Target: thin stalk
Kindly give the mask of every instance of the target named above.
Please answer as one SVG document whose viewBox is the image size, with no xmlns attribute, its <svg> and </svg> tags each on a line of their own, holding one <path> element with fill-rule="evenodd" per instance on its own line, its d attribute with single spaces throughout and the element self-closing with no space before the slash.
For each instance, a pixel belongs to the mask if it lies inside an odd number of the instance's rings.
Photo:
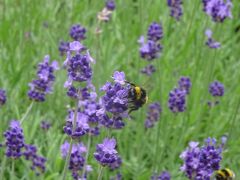
<svg viewBox="0 0 240 180">
<path fill-rule="evenodd" d="M 98 176 L 97 180 L 101 180 L 102 179 L 103 171 L 103 166 L 100 165 L 99 172 L 98 171 Z"/>
<path fill-rule="evenodd" d="M 15 167 L 13 166 L 15 166 L 14 159 L 12 159 L 12 163 L 11 174 L 11 180 L 12 180 L 16 179 L 14 177 L 14 171 Z"/>
<path fill-rule="evenodd" d="M 70 146 L 67 156 L 63 172 L 62 179 L 63 180 L 67 179 L 66 178 L 67 170 L 69 163 L 70 158 L 73 144 L 73 139 L 71 138 L 70 142 Z M 75 131 L 76 125 L 77 116 L 78 106 L 78 101 L 76 101 L 74 116 L 73 127 L 73 132 Z"/>
<path fill-rule="evenodd" d="M 1 170 L 0 179 L 3 179 L 5 169 L 6 159 L 6 155 L 5 157 L 4 155 L 3 160 L 1 164 Z"/>
<path fill-rule="evenodd" d="M 84 176 L 86 171 L 86 167 L 88 159 L 89 153 L 91 142 L 91 136 L 92 135 L 88 134 L 88 139 L 87 148 L 87 152 L 86 153 L 84 167 L 83 168 L 82 179 L 84 179 Z"/>
<path fill-rule="evenodd" d="M 31 110 L 33 106 L 34 102 L 32 101 L 31 103 L 24 114 L 20 120 L 20 123 L 21 125 Z"/>
</svg>

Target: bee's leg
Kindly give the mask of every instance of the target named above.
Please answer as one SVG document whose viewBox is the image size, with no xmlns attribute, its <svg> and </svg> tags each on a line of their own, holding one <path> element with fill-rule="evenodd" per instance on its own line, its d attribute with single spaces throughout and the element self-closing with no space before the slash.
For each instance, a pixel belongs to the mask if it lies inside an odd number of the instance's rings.
<svg viewBox="0 0 240 180">
<path fill-rule="evenodd" d="M 132 111 L 134 111 L 138 109 L 138 107 L 134 106 L 133 106 L 131 107 L 130 108 L 128 112 L 129 115 Z"/>
</svg>

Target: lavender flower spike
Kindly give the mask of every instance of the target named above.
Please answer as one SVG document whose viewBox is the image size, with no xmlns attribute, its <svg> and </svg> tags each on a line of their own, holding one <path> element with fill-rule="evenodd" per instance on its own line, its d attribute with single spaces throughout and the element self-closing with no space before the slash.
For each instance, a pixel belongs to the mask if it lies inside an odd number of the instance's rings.
<svg viewBox="0 0 240 180">
<path fill-rule="evenodd" d="M 37 79 L 34 80 L 30 83 L 29 84 L 30 90 L 28 91 L 28 95 L 30 99 L 35 101 L 40 102 L 45 101 L 45 97 L 47 93 L 48 94 L 52 92 L 53 83 L 55 80 L 54 71 L 59 69 L 57 61 L 53 61 L 50 65 L 49 59 L 50 61 L 50 57 L 47 54 L 44 58 L 43 62 L 39 63 L 38 68 L 37 75 Z"/>
<path fill-rule="evenodd" d="M 115 82 L 120 84 L 123 85 L 125 84 L 125 73 L 123 72 L 115 71 L 113 75 L 113 78 Z"/>
<path fill-rule="evenodd" d="M 224 95 L 224 85 L 222 84 L 218 81 L 214 81 L 214 82 L 210 84 L 209 88 L 209 92 L 212 96 L 216 97 L 220 97 Z"/>
<path fill-rule="evenodd" d="M 147 119 L 145 121 L 145 126 L 146 128 L 150 128 L 154 126 L 154 125 L 158 120 L 160 116 L 160 114 L 162 111 L 160 104 L 158 102 L 154 102 L 156 103 L 153 103 L 148 106 L 148 110 Z"/>
<path fill-rule="evenodd" d="M 119 157 L 118 158 L 118 153 L 115 148 L 116 148 L 116 141 L 113 137 L 112 139 L 105 138 L 102 144 L 98 144 L 96 148 L 96 152 L 94 154 L 95 159 L 101 164 L 101 165 L 110 167 L 111 169 L 111 165 L 117 161 Z"/>
<path fill-rule="evenodd" d="M 22 148 L 24 147 L 25 141 L 24 143 L 24 138 L 23 131 L 19 122 L 20 121 L 12 120 L 10 123 L 9 129 L 4 133 L 6 148 L 7 146 L 6 152 L 6 156 L 12 158 L 19 158 L 22 154 Z"/>
<path fill-rule="evenodd" d="M 86 38 L 85 33 L 86 33 L 86 29 L 79 24 L 74 24 L 76 25 L 73 25 L 70 29 L 69 33 L 73 40 L 74 39 L 76 41 L 80 41 L 85 39 Z"/>
<path fill-rule="evenodd" d="M 171 12 L 170 15 L 176 19 L 178 21 L 179 21 L 181 16 L 183 15 L 182 4 L 182 0 L 167 0 L 167 3 L 169 7 Z"/>
<path fill-rule="evenodd" d="M 180 112 L 181 112 L 185 111 L 186 107 L 186 92 L 185 90 L 181 90 L 176 88 L 171 91 L 170 91 L 169 95 L 168 106 L 171 111 L 175 113 Z"/>
<path fill-rule="evenodd" d="M 208 38 L 206 44 L 209 48 L 216 49 L 220 48 L 221 46 L 222 45 L 218 42 L 212 39 L 212 31 L 209 29 L 208 28 L 205 32 L 205 34 L 207 37 Z"/>
<path fill-rule="evenodd" d="M 5 104 L 7 99 L 6 96 L 6 91 L 2 89 L 0 89 L 0 107 Z"/>
<path fill-rule="evenodd" d="M 154 65 L 150 64 L 148 65 L 141 70 L 141 73 L 148 75 L 146 76 L 151 76 L 155 71 L 156 73 L 156 67 L 155 69 Z"/>
<path fill-rule="evenodd" d="M 185 90 L 188 95 L 190 92 L 191 87 L 192 85 L 191 81 L 189 77 L 184 77 L 184 76 L 180 78 L 178 82 L 179 87 L 180 88 L 178 89 Z"/>
</svg>

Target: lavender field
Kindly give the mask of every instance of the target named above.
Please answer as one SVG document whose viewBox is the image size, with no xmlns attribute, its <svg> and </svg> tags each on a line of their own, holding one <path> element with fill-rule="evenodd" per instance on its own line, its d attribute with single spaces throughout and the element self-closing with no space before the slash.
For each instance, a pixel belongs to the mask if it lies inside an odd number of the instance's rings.
<svg viewBox="0 0 240 180">
<path fill-rule="evenodd" d="M 68 0 L 39 1 L 33 0 L 1 0 L 0 5 L 0 115 L 1 119 L 0 132 L 0 180 L 87 180 L 225 180 L 240 179 L 240 130 L 240 6 L 240 1 L 236 0 L 114 0 Z"/>
</svg>

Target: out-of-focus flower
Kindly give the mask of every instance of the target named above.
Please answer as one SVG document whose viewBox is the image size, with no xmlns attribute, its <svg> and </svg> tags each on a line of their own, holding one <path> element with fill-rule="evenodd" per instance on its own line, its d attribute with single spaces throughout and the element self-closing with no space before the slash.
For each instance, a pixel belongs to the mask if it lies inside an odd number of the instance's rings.
<svg viewBox="0 0 240 180">
<path fill-rule="evenodd" d="M 86 37 L 86 29 L 79 24 L 75 24 L 74 26 L 73 24 L 69 31 L 69 34 L 72 38 L 73 39 L 76 41 L 81 41 L 85 39 Z"/>
<path fill-rule="evenodd" d="M 147 60 L 150 61 L 156 59 L 156 58 L 160 57 L 160 53 L 162 49 L 162 46 L 157 42 L 150 40 L 148 40 L 145 44 L 144 38 L 145 37 L 141 36 L 138 42 L 139 42 L 141 46 L 139 50 L 140 52 L 140 54 L 142 58 Z"/>
<path fill-rule="evenodd" d="M 69 52 L 69 42 L 60 41 L 58 49 L 61 56 L 65 55 L 68 50 Z"/>
<path fill-rule="evenodd" d="M 49 59 L 50 61 L 50 57 L 47 54 L 44 58 L 43 62 L 39 63 L 38 68 L 37 75 L 37 79 L 34 80 L 30 83 L 29 84 L 30 90 L 28 91 L 28 95 L 30 99 L 35 101 L 40 102 L 45 101 L 45 97 L 47 93 L 48 94 L 52 92 L 53 83 L 55 79 L 54 72 L 54 71 L 58 69 L 58 65 L 57 61 L 53 61 L 50 65 Z"/>
<path fill-rule="evenodd" d="M 120 156 L 118 154 L 117 159 L 117 160 L 110 164 L 109 163 L 109 168 L 112 170 L 118 169 L 121 165 L 122 164 L 122 160 Z"/>
<path fill-rule="evenodd" d="M 205 36 L 206 35 L 208 39 L 207 38 L 206 44 L 209 48 L 216 49 L 221 47 L 221 44 L 218 42 L 212 39 L 212 31 L 209 29 L 208 28 L 205 32 Z"/>
<path fill-rule="evenodd" d="M 167 0 L 167 3 L 169 7 L 171 12 L 170 15 L 176 19 L 176 20 L 180 20 L 180 19 L 183 14 L 182 5 L 182 3 L 183 5 L 182 0 Z"/>
<path fill-rule="evenodd" d="M 156 67 L 155 69 L 154 65 L 150 64 L 148 65 L 141 70 L 141 73 L 148 75 L 146 76 L 151 76 L 155 71 L 156 73 Z"/>
<path fill-rule="evenodd" d="M 153 103 L 148 106 L 148 110 L 147 117 L 145 121 L 145 126 L 146 128 L 150 128 L 154 126 L 154 125 L 158 120 L 160 116 L 160 114 L 162 110 L 159 103 L 157 102 L 155 102 Z"/>
<path fill-rule="evenodd" d="M 77 143 L 79 144 L 73 144 L 72 149 L 70 156 L 69 169 L 72 173 L 73 178 L 77 180 L 80 178 L 81 178 L 81 176 L 79 172 L 83 169 L 85 161 L 84 154 L 82 153 L 86 153 L 87 149 L 86 148 L 82 143 Z M 61 149 L 62 157 L 65 158 L 66 158 L 69 151 L 70 145 L 66 140 L 63 145 L 62 143 Z M 89 170 L 91 171 L 89 166 L 87 164 Z"/>
<path fill-rule="evenodd" d="M 192 85 L 191 81 L 189 77 L 183 77 L 185 76 L 182 77 L 179 79 L 178 84 L 179 89 L 184 90 L 185 90 L 188 95 L 190 92 L 191 87 Z"/>
<path fill-rule="evenodd" d="M 105 4 L 105 6 L 107 9 L 107 10 L 111 11 L 115 10 L 116 6 L 115 1 L 113 0 L 107 0 Z"/>
<path fill-rule="evenodd" d="M 122 179 L 122 174 L 118 172 L 115 176 L 111 177 L 110 176 L 110 180 L 122 180 L 123 178 Z"/>
<path fill-rule="evenodd" d="M 106 8 L 105 8 L 100 12 L 98 13 L 97 17 L 99 21 L 108 22 L 110 20 L 112 13 L 112 11 L 111 11 Z"/>
<path fill-rule="evenodd" d="M 148 35 L 147 33 L 148 37 L 148 40 L 151 40 L 156 42 L 163 38 L 163 32 L 162 25 L 157 23 L 158 22 L 154 22 L 149 26 L 148 31 Z"/>
<path fill-rule="evenodd" d="M 214 172 L 220 168 L 220 162 L 222 158 L 222 148 L 217 146 L 216 144 L 216 140 L 214 139 L 209 138 L 205 140 L 205 145 L 201 147 L 199 147 L 199 143 L 197 142 L 191 142 L 190 141 L 189 146 L 180 156 L 180 157 L 184 162 L 183 167 L 182 165 L 181 169 L 189 179 L 199 179 L 210 180 L 210 178 Z"/>
<path fill-rule="evenodd" d="M 117 161 L 119 160 L 119 156 L 118 153 L 115 148 L 116 148 L 116 141 L 113 137 L 112 139 L 105 138 L 102 144 L 98 144 L 96 148 L 96 152 L 94 154 L 95 159 L 102 165 L 104 166 L 108 166 L 110 168 L 112 167 L 114 163 L 118 164 Z"/>
<path fill-rule="evenodd" d="M 4 133 L 6 148 L 6 156 L 10 158 L 19 158 L 22 154 L 22 150 L 24 146 L 25 142 L 24 143 L 24 138 L 23 131 L 19 122 L 20 121 L 14 120 L 13 119 L 10 123 L 9 129 L 6 131 Z"/>
<path fill-rule="evenodd" d="M 203 9 L 206 13 L 207 15 L 211 16 L 213 21 L 218 22 L 222 22 L 227 18 L 232 18 L 232 14 L 231 11 L 232 7 L 232 3 L 231 0 L 202 0 L 203 4 Z"/>
<path fill-rule="evenodd" d="M 47 121 L 43 120 L 42 122 L 41 120 L 41 125 L 40 126 L 42 129 L 47 131 L 47 129 L 48 131 L 51 126 L 51 123 Z"/>
<path fill-rule="evenodd" d="M 30 160 L 32 163 L 31 168 L 37 175 L 41 175 L 40 174 L 45 172 L 46 168 L 45 166 L 46 158 L 41 156 L 37 155 L 37 150 L 36 146 L 32 145 L 27 145 L 26 143 L 25 148 L 25 152 L 24 150 L 23 154 L 26 160 Z"/>
<path fill-rule="evenodd" d="M 164 171 L 159 175 L 155 173 L 151 176 L 151 180 L 171 180 L 171 177 L 168 171 Z"/>
<path fill-rule="evenodd" d="M 186 92 L 185 90 L 181 90 L 177 88 L 174 88 L 171 92 L 170 90 L 168 102 L 168 106 L 171 111 L 175 113 L 180 112 L 181 112 L 185 111 L 186 107 Z"/>
<path fill-rule="evenodd" d="M 6 95 L 6 91 L 2 89 L 0 89 L 0 106 L 4 105 L 5 104 L 7 99 Z"/>
<path fill-rule="evenodd" d="M 224 85 L 222 84 L 218 81 L 215 81 L 209 85 L 209 92 L 212 96 L 216 97 L 220 97 L 224 95 Z"/>
</svg>

